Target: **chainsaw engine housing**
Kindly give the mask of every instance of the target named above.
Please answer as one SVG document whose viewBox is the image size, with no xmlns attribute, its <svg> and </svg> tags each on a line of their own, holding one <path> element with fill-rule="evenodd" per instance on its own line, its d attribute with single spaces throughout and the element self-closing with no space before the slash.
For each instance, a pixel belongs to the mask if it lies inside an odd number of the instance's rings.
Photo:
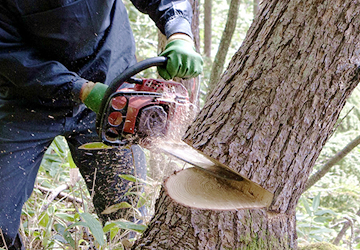
<svg viewBox="0 0 360 250">
<path fill-rule="evenodd" d="M 181 133 L 180 129 L 184 128 L 183 124 L 187 122 L 187 118 L 189 111 L 192 107 L 187 90 L 183 85 L 177 82 L 154 79 L 134 79 L 132 78 L 120 86 L 118 90 L 109 97 L 103 113 L 99 130 L 102 141 L 110 145 L 124 145 L 130 142 L 136 142 L 136 140 L 151 137 L 168 136 L 175 137 Z"/>
</svg>

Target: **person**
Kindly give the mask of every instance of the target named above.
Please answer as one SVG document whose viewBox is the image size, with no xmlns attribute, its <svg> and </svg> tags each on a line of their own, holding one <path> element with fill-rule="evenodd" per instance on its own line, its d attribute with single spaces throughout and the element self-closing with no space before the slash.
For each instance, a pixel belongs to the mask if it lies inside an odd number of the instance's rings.
<svg viewBox="0 0 360 250">
<path fill-rule="evenodd" d="M 134 150 L 130 151 L 128 147 L 105 151 L 90 151 L 77 149 L 84 143 L 98 141 L 95 125 L 96 113 L 109 83 L 128 67 L 136 62 L 134 40 L 124 4 L 119 0 L 2 0 L 0 4 L 0 186 L 0 227 L 3 237 L 0 237 L 0 246 L 5 245 L 10 249 L 24 249 L 18 231 L 22 207 L 31 194 L 42 157 L 54 138 L 60 134 L 66 139 L 72 156 L 90 191 L 95 193 L 93 200 L 96 212 L 102 220 L 118 218 L 119 214 L 105 215 L 101 213 L 106 207 L 126 199 L 122 196 L 130 186 L 119 179 L 119 173 L 133 173 Z M 168 56 L 167 66 L 157 68 L 160 75 L 166 79 L 177 77 L 187 78 L 196 76 L 202 72 L 202 59 L 193 47 L 191 28 L 192 8 L 187 0 L 132 0 L 133 5 L 142 12 L 150 16 L 158 28 L 169 39 L 162 55 Z M 145 169 L 134 170 L 144 174 Z"/>
</svg>

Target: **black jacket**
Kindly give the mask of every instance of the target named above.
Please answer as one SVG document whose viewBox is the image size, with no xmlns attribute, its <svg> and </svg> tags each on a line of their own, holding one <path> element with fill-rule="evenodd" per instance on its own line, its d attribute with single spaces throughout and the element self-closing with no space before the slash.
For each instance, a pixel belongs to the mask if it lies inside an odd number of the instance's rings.
<svg viewBox="0 0 360 250">
<path fill-rule="evenodd" d="M 87 80 L 103 82 L 107 84 L 126 68 L 135 62 L 135 46 L 126 11 L 122 1 L 118 0 L 1 0 L 0 5 L 0 105 L 7 100 L 22 100 L 32 104 L 54 107 L 71 107 L 80 102 L 78 97 L 81 86 Z M 133 4 L 142 12 L 148 14 L 163 33 L 167 36 L 177 32 L 185 33 L 191 36 L 191 7 L 187 0 L 172 1 L 168 0 L 132 0 Z"/>
</svg>

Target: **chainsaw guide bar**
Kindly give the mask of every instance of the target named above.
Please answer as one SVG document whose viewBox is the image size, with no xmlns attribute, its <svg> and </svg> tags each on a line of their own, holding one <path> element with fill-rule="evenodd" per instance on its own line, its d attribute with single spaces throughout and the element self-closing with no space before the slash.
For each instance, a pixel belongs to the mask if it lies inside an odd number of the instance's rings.
<svg viewBox="0 0 360 250">
<path fill-rule="evenodd" d="M 179 159 L 194 166 L 202 169 L 218 177 L 230 180 L 243 181 L 244 179 L 243 177 L 233 170 L 225 165 L 214 159 L 191 147 L 187 144 L 181 141 L 177 142 L 164 142 L 160 143 L 161 148 L 159 149 L 170 155 L 174 156 Z"/>
</svg>

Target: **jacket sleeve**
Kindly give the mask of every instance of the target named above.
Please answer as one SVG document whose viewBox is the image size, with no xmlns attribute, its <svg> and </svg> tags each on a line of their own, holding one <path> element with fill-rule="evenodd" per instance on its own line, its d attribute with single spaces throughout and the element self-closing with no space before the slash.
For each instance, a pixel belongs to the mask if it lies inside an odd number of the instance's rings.
<svg viewBox="0 0 360 250">
<path fill-rule="evenodd" d="M 151 19 L 155 22 L 160 31 L 168 37 L 175 33 L 184 33 L 192 37 L 193 37 L 191 30 L 192 10 L 190 3 L 186 0 L 151 0 L 147 1 L 141 0 L 131 0 L 135 7 L 140 11 L 144 13 L 149 15 Z"/>
<path fill-rule="evenodd" d="M 79 92 L 82 85 L 86 80 L 80 77 L 75 73 L 70 71 L 63 65 L 59 62 L 45 59 L 47 55 L 42 55 L 34 48 L 28 45 L 21 36 L 19 30 L 20 25 L 17 22 L 17 16 L 12 13 L 2 4 L 0 4 L 0 85 L 9 85 L 13 90 L 15 96 L 19 96 L 42 105 L 61 106 L 71 106 L 76 102 L 80 102 L 79 97 Z"/>
</svg>

